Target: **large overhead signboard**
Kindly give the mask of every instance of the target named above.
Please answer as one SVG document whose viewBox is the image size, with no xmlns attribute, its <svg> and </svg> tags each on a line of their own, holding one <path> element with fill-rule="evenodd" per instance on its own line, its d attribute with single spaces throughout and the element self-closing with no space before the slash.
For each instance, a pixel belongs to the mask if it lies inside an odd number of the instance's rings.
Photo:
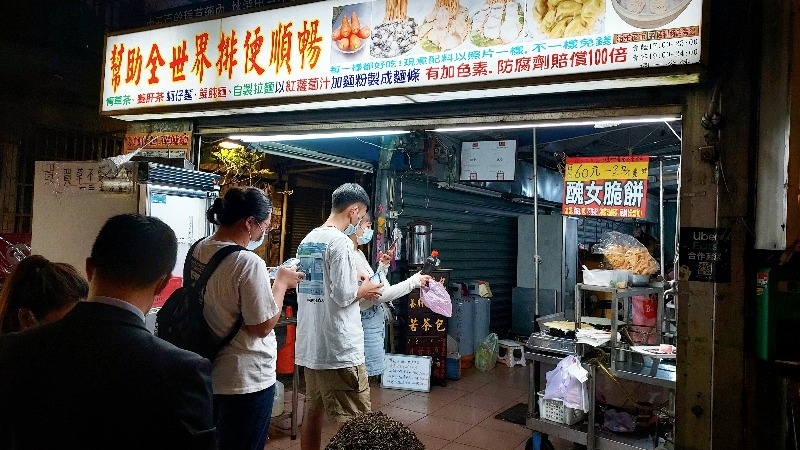
<svg viewBox="0 0 800 450">
<path fill-rule="evenodd" d="M 702 0 L 475 0 L 380 0 L 363 2 L 326 1 L 125 34 L 109 35 L 106 39 L 101 111 L 109 114 L 134 113 L 138 110 L 179 110 L 201 103 L 218 110 L 233 101 L 251 101 L 335 94 L 369 96 L 369 91 L 436 88 L 443 86 L 617 70 L 693 64 L 700 62 Z"/>
</svg>

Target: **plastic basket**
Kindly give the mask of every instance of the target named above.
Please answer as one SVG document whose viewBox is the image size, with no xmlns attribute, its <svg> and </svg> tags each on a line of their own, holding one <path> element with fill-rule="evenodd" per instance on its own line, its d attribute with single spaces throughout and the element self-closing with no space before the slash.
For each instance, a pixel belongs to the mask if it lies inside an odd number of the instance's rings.
<svg viewBox="0 0 800 450">
<path fill-rule="evenodd" d="M 541 418 L 552 421 L 569 425 L 573 425 L 582 421 L 585 415 L 583 410 L 565 407 L 562 400 L 558 399 L 544 399 L 544 391 L 538 392 L 540 416 Z"/>
</svg>

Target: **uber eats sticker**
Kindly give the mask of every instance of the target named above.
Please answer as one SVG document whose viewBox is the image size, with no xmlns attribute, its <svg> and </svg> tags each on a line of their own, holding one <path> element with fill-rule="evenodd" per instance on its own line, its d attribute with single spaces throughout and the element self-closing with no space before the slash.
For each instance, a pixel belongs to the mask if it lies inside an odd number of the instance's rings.
<svg viewBox="0 0 800 450">
<path fill-rule="evenodd" d="M 698 281 L 727 283 L 731 281 L 731 228 L 709 228 L 681 227 L 680 231 L 679 258 L 678 278 L 682 281 Z"/>
</svg>

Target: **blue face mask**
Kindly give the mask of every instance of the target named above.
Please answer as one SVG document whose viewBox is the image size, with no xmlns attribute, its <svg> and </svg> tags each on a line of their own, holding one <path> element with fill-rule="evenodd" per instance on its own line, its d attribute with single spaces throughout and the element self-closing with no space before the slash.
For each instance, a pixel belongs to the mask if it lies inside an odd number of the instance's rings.
<svg viewBox="0 0 800 450">
<path fill-rule="evenodd" d="M 359 219 L 358 223 L 354 225 L 353 224 L 349 224 L 347 228 L 345 229 L 343 233 L 348 236 L 355 234 L 362 221 L 366 215 L 366 214 L 360 219 Z"/>
<path fill-rule="evenodd" d="M 343 233 L 348 236 L 352 235 L 353 234 L 357 231 L 357 226 L 353 225 L 354 224 L 349 224 L 347 228 L 345 229 Z"/>
<path fill-rule="evenodd" d="M 253 251 L 254 250 L 263 244 L 264 241 L 266 236 L 266 230 L 263 229 L 259 223 L 259 228 L 261 229 L 262 233 L 261 237 L 258 240 L 254 241 L 250 241 L 247 246 L 247 250 Z"/>
<path fill-rule="evenodd" d="M 365 229 L 363 235 L 358 237 L 357 238 L 358 244 L 363 245 L 365 245 L 371 241 L 374 233 L 375 232 L 371 229 Z"/>
</svg>

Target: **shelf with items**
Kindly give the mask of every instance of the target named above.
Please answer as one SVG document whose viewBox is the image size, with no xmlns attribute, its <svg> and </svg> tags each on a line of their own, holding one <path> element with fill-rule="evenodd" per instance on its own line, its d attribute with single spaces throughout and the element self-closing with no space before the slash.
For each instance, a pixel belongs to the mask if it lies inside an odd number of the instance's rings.
<svg viewBox="0 0 800 450">
<path fill-rule="evenodd" d="M 527 428 L 545 435 L 552 436 L 585 446 L 590 449 L 629 450 L 653 450 L 659 447 L 658 431 L 649 436 L 616 433 L 605 430 L 597 423 L 598 406 L 595 401 L 597 374 L 602 373 L 595 361 L 584 362 L 583 366 L 589 373 L 587 382 L 588 399 L 588 412 L 585 420 L 573 425 L 548 420 L 541 417 L 538 411 L 535 392 L 539 392 L 541 383 L 540 377 L 541 365 L 556 366 L 565 355 L 549 349 L 526 350 L 525 357 L 533 363 L 529 365 L 530 380 L 529 408 L 526 424 Z M 619 370 L 615 377 L 641 383 L 659 386 L 674 390 L 675 376 L 674 365 L 664 364 L 652 361 L 618 363 Z M 579 353 L 586 349 L 580 343 L 577 349 Z M 595 424 L 592 428 L 588 424 Z"/>
<path fill-rule="evenodd" d="M 627 326 L 633 325 L 630 311 L 633 297 L 656 295 L 657 299 L 654 332 L 657 337 L 655 344 L 662 344 L 663 337 L 664 286 L 659 283 L 654 283 L 644 287 L 629 287 L 625 289 L 621 289 L 602 286 L 596 286 L 579 283 L 575 287 L 576 293 L 575 323 L 577 328 L 582 320 L 582 292 L 600 292 L 609 294 L 611 298 L 611 340 L 610 345 L 613 350 L 610 353 L 610 369 L 615 373 L 617 369 L 618 349 L 624 355 L 626 351 L 617 340 L 617 335 L 620 329 L 620 324 Z"/>
</svg>

